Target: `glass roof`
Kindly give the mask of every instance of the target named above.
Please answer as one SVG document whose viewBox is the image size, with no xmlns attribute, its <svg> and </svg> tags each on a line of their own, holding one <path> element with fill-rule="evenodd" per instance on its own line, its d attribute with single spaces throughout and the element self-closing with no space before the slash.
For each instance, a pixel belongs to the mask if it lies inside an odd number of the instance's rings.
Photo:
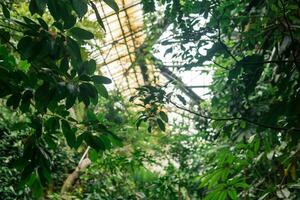
<svg viewBox="0 0 300 200">
<path fill-rule="evenodd" d="M 144 42 L 146 37 L 143 19 L 143 11 L 141 3 L 139 0 L 118 0 L 117 3 L 119 7 L 119 14 L 114 11 L 106 4 L 101 1 L 97 3 L 98 10 L 106 30 L 105 36 L 102 41 L 97 41 L 97 50 L 92 53 L 92 57 L 95 58 L 102 74 L 113 79 L 113 88 L 121 92 L 124 96 L 128 96 L 134 93 L 136 88 L 146 83 L 142 75 L 140 66 L 136 62 L 138 54 L 137 53 L 138 49 Z M 153 79 L 154 75 L 154 67 L 147 65 L 149 77 Z M 156 76 L 163 80 L 157 71 L 155 76 Z M 93 19 L 97 19 L 95 15 Z"/>
</svg>

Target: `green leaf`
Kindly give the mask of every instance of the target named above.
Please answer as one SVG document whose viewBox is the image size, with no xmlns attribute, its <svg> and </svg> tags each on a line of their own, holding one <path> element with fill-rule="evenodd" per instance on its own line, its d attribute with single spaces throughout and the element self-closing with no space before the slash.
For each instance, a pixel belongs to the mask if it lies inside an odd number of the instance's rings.
<svg viewBox="0 0 300 200">
<path fill-rule="evenodd" d="M 51 173 L 49 169 L 46 167 L 42 165 L 42 167 L 41 165 L 38 169 L 38 174 L 40 178 L 42 185 L 46 186 L 47 184 L 48 183 L 52 181 Z"/>
<path fill-rule="evenodd" d="M 37 19 L 39 23 L 43 28 L 43 29 L 48 30 L 49 28 L 48 24 L 41 18 L 37 18 Z"/>
<path fill-rule="evenodd" d="M 15 109 L 19 106 L 21 99 L 21 95 L 20 93 L 16 93 L 16 94 L 11 95 L 8 99 L 6 103 L 6 104 L 8 107 L 12 106 L 14 110 Z"/>
<path fill-rule="evenodd" d="M 81 145 L 85 137 L 85 135 L 84 134 L 86 133 L 83 133 L 81 134 L 76 138 L 76 142 L 75 149 L 78 149 Z"/>
<path fill-rule="evenodd" d="M 25 113 L 29 111 L 30 104 L 31 100 L 33 97 L 33 92 L 31 90 L 27 90 L 23 93 L 22 97 L 20 109 L 23 113 Z"/>
<path fill-rule="evenodd" d="M 187 102 L 186 101 L 184 97 L 180 95 L 176 95 L 179 100 L 184 104 L 182 105 L 186 105 Z"/>
<path fill-rule="evenodd" d="M 117 4 L 114 0 L 104 0 L 105 3 L 111 7 L 114 11 L 118 13 L 119 12 L 119 8 Z"/>
<path fill-rule="evenodd" d="M 243 75 L 242 75 L 244 86 L 245 84 L 246 92 L 245 90 L 246 95 L 248 95 L 253 92 L 256 86 L 256 85 L 260 78 L 264 68 L 263 65 L 264 58 L 262 55 L 258 55 L 254 54 L 254 55 L 244 57 L 244 58 L 236 64 L 240 65 L 243 69 Z"/>
<path fill-rule="evenodd" d="M 48 104 L 49 104 L 52 97 L 52 95 L 50 91 L 49 85 L 48 83 L 44 83 L 44 84 L 37 88 L 36 92 L 35 93 L 35 97 L 36 105 L 38 109 L 38 110 L 43 111 L 47 108 Z"/>
<path fill-rule="evenodd" d="M 67 95 L 66 102 L 66 109 L 68 109 L 72 107 L 75 103 L 77 96 L 78 90 L 77 86 L 71 83 L 68 83 L 66 87 L 68 91 L 69 94 Z"/>
<path fill-rule="evenodd" d="M 102 140 L 98 137 L 93 135 L 90 133 L 86 132 L 84 136 L 86 137 L 84 139 L 87 144 L 88 145 L 90 146 L 97 151 L 104 150 L 105 150 L 105 145 Z"/>
<path fill-rule="evenodd" d="M 24 59 L 29 59 L 32 55 L 34 51 L 33 50 L 34 47 L 32 38 L 27 36 L 26 36 L 22 38 L 18 43 L 17 47 L 18 49 L 21 53 L 22 57 L 26 58 Z"/>
<path fill-rule="evenodd" d="M 84 93 L 86 96 L 84 97 L 88 97 L 95 98 L 99 95 L 97 95 L 97 91 L 95 87 L 96 86 L 91 85 L 93 84 L 87 83 L 82 83 L 82 85 L 81 83 L 79 87 L 80 91 L 80 92 Z"/>
<path fill-rule="evenodd" d="M 103 143 L 105 147 L 105 149 L 111 149 L 112 145 L 112 143 L 109 137 L 105 135 L 102 135 L 99 137 Z"/>
<path fill-rule="evenodd" d="M 228 193 L 229 197 L 233 200 L 237 200 L 237 193 L 235 189 L 234 188 L 230 188 L 228 191 Z"/>
<path fill-rule="evenodd" d="M 89 40 L 94 38 L 94 35 L 90 32 L 86 30 L 76 27 L 73 28 L 69 30 L 69 31 L 71 35 L 79 39 L 84 40 Z"/>
<path fill-rule="evenodd" d="M 0 42 L 3 44 L 8 43 L 10 39 L 10 33 L 7 31 L 3 29 L 0 29 L 0 34 L 1 38 L 0 36 Z"/>
<path fill-rule="evenodd" d="M 161 118 L 161 119 L 167 123 L 168 121 L 168 117 L 166 113 L 162 111 L 161 110 L 159 114 Z"/>
<path fill-rule="evenodd" d="M 61 125 L 63 133 L 66 139 L 67 143 L 70 147 L 75 148 L 76 146 L 76 138 L 75 134 L 71 128 L 69 123 L 65 120 L 61 120 Z"/>
<path fill-rule="evenodd" d="M 94 75 L 96 76 L 92 76 L 92 81 L 96 84 L 108 84 L 112 83 L 111 79 L 108 78 L 104 76 L 98 75 Z"/>
<path fill-rule="evenodd" d="M 42 15 L 44 13 L 46 6 L 46 1 L 44 0 L 31 0 L 29 5 L 29 9 L 32 15 L 36 13 L 40 15 Z"/>
<path fill-rule="evenodd" d="M 98 120 L 96 115 L 92 109 L 87 109 L 86 114 L 87 120 L 90 122 L 97 122 Z"/>
<path fill-rule="evenodd" d="M 92 162 L 96 162 L 98 157 L 98 152 L 96 150 L 92 149 L 89 151 L 89 158 L 90 158 Z"/>
<path fill-rule="evenodd" d="M 48 8 L 50 12 L 50 13 L 56 21 L 59 21 L 61 18 L 61 13 L 63 12 L 61 8 L 60 1 L 54 0 L 48 0 L 47 2 Z"/>
<path fill-rule="evenodd" d="M 43 128 L 43 124 L 41 123 L 43 123 L 41 119 L 36 117 L 32 118 L 31 121 L 30 126 L 35 129 L 35 136 L 36 138 L 40 138 L 42 134 Z"/>
<path fill-rule="evenodd" d="M 91 77 L 89 75 L 83 74 L 79 76 L 79 80 L 83 81 L 87 81 L 87 82 L 91 81 Z"/>
<path fill-rule="evenodd" d="M 138 130 L 143 120 L 144 121 L 148 118 L 144 115 L 143 115 L 139 116 L 139 117 L 136 122 L 136 126 L 137 130 Z"/>
<path fill-rule="evenodd" d="M 123 145 L 122 141 L 119 137 L 112 133 L 111 132 L 108 136 L 109 140 L 110 138 L 111 143 L 113 146 L 122 147 Z"/>
<path fill-rule="evenodd" d="M 152 125 L 149 124 L 148 128 L 147 129 L 147 130 L 150 134 L 152 131 Z"/>
<path fill-rule="evenodd" d="M 218 199 L 219 200 L 226 200 L 227 194 L 227 192 L 226 191 L 222 191 L 219 196 Z"/>
<path fill-rule="evenodd" d="M 84 16 L 86 13 L 88 9 L 87 2 L 87 0 L 72 0 L 72 4 L 73 8 L 77 14 L 80 18 Z"/>
<path fill-rule="evenodd" d="M 59 128 L 59 118 L 57 117 L 50 117 L 45 123 L 44 125 L 46 130 L 49 132 L 52 132 Z"/>
<path fill-rule="evenodd" d="M 77 96 L 75 95 L 69 94 L 66 99 L 66 109 L 69 109 L 70 108 L 75 104 Z"/>
<path fill-rule="evenodd" d="M 238 182 L 240 183 L 235 184 L 235 187 L 239 187 L 245 189 L 249 188 L 249 185 L 247 183 L 243 182 Z"/>
<path fill-rule="evenodd" d="M 136 123 L 136 126 L 137 130 L 138 130 L 140 126 L 142 121 L 144 121 L 142 119 L 138 119 Z"/>
<path fill-rule="evenodd" d="M 168 55 L 166 54 L 171 54 L 173 52 L 173 48 L 171 47 L 169 48 L 165 51 L 164 56 Z"/>
<path fill-rule="evenodd" d="M 102 27 L 105 32 L 106 30 L 104 24 L 101 18 L 98 10 L 95 4 L 91 1 L 91 3 L 90 1 L 93 10 L 94 10 L 97 20 L 98 24 Z"/>
<path fill-rule="evenodd" d="M 30 162 L 30 163 L 26 165 L 26 166 L 23 170 L 21 174 L 21 180 L 19 180 L 23 183 L 24 183 L 28 182 L 34 170 L 34 166 L 32 162 Z"/>
<path fill-rule="evenodd" d="M 80 47 L 76 41 L 69 37 L 67 37 L 67 49 L 73 60 L 77 60 L 80 61 L 82 60 L 81 56 Z"/>
<path fill-rule="evenodd" d="M 88 83 L 81 83 L 83 84 L 79 85 L 79 93 L 78 100 L 84 102 L 84 103 L 87 107 L 89 105 L 91 100 L 90 98 L 92 98 L 92 100 L 94 100 L 98 99 L 98 95 L 97 90 L 92 84 Z"/>
<path fill-rule="evenodd" d="M 2 9 L 3 14 L 5 18 L 9 19 L 10 17 L 10 12 L 6 5 L 3 3 L 1 3 Z"/>
<path fill-rule="evenodd" d="M 157 118 L 157 120 L 156 120 L 158 125 L 160 129 L 160 130 L 165 131 L 165 125 L 163 121 L 161 119 Z"/>
<path fill-rule="evenodd" d="M 220 200 L 218 199 L 221 193 L 220 191 L 213 191 L 209 193 L 205 196 L 204 200 Z"/>
<path fill-rule="evenodd" d="M 143 2 L 142 0 L 143 8 L 144 12 L 147 13 L 156 11 L 155 10 L 155 1 L 153 0 L 144 0 Z"/>
<path fill-rule="evenodd" d="M 259 198 L 258 200 L 263 200 L 271 193 L 269 192 L 266 193 Z"/>
<path fill-rule="evenodd" d="M 100 84 L 97 84 L 96 86 L 97 90 L 101 96 L 105 97 L 103 98 L 108 98 L 109 94 L 108 96 L 108 92 L 104 86 Z"/>
<path fill-rule="evenodd" d="M 84 71 L 89 75 L 95 74 L 94 73 L 96 69 L 96 61 L 92 59 L 88 61 L 86 61 L 82 64 L 84 68 Z"/>
<path fill-rule="evenodd" d="M 42 198 L 43 194 L 43 187 L 40 180 L 38 176 L 35 175 L 35 179 L 34 179 L 33 183 L 30 188 L 31 188 L 32 193 L 33 197 L 36 197 L 34 198 L 38 199 Z"/>
<path fill-rule="evenodd" d="M 76 16 L 72 15 L 74 14 L 69 13 L 64 19 L 64 21 L 63 28 L 65 29 L 69 29 L 73 27 L 74 27 L 75 23 L 76 25 L 77 20 Z"/>
<path fill-rule="evenodd" d="M 60 65 L 60 69 L 65 73 L 67 73 L 69 69 L 69 58 L 67 57 L 65 57 L 61 60 Z"/>
</svg>

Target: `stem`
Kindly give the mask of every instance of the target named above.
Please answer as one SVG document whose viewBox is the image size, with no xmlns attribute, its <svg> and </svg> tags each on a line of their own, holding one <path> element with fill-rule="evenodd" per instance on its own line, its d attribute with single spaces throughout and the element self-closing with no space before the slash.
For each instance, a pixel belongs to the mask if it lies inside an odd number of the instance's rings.
<svg viewBox="0 0 300 200">
<path fill-rule="evenodd" d="M 284 4 L 282 0 L 280 0 L 280 1 L 282 5 L 284 18 L 287 24 L 287 26 L 292 42 L 292 54 L 294 61 L 295 64 L 298 69 L 300 69 L 300 67 L 296 61 L 296 56 L 295 49 L 294 45 L 296 44 L 294 39 L 290 24 L 288 19 L 286 15 L 286 9 Z"/>
<path fill-rule="evenodd" d="M 255 121 L 246 118 L 240 117 L 222 117 L 218 118 L 218 117 L 204 115 L 188 109 L 180 106 L 175 103 L 172 101 L 169 102 L 177 108 L 181 110 L 183 110 L 190 113 L 203 118 L 205 119 L 219 121 L 233 121 L 238 120 L 247 122 L 254 125 L 270 129 L 280 131 L 286 131 L 291 130 L 300 131 L 300 129 L 298 128 L 290 128 L 292 129 L 281 127 L 265 124 Z"/>
</svg>

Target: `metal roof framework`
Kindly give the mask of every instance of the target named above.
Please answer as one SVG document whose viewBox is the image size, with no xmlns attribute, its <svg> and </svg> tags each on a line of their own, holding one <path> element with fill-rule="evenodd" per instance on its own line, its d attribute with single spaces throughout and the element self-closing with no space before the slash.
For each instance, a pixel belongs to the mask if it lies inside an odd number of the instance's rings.
<svg viewBox="0 0 300 200">
<path fill-rule="evenodd" d="M 149 83 L 154 83 L 162 85 L 170 81 L 175 81 L 180 84 L 179 89 L 194 102 L 198 104 L 201 99 L 191 88 L 185 85 L 175 73 L 162 63 L 154 65 L 151 63 L 146 63 L 147 73 L 148 80 L 145 80 L 145 76 L 143 76 L 142 69 L 138 62 L 139 56 L 144 56 L 139 53 L 143 47 L 147 37 L 144 21 L 144 14 L 141 0 L 115 0 L 119 7 L 119 12 L 117 13 L 103 1 L 98 1 L 96 4 L 98 10 L 106 31 L 105 36 L 102 40 L 97 40 L 96 45 L 97 49 L 90 54 L 98 62 L 99 73 L 111 78 L 113 82 L 108 88 L 116 90 L 121 93 L 124 97 L 129 97 L 136 93 L 136 88 Z M 141 59 L 146 59 L 142 57 Z"/>
<path fill-rule="evenodd" d="M 96 42 L 97 49 L 90 55 L 97 61 L 100 73 L 112 79 L 113 85 L 108 89 L 115 89 L 122 93 L 125 96 L 129 96 L 135 93 L 135 88 L 145 84 L 145 81 L 142 75 L 140 67 L 136 64 L 137 56 L 139 56 L 137 53 L 138 48 L 144 43 L 146 36 L 144 26 L 142 5 L 140 0 L 117 0 L 116 2 L 119 7 L 119 11 L 117 14 L 115 11 L 102 1 L 97 2 L 97 7 L 106 31 L 104 39 Z M 156 76 L 161 78 L 159 71 L 154 70 L 154 66 L 147 65 L 149 76 L 152 77 Z"/>
</svg>

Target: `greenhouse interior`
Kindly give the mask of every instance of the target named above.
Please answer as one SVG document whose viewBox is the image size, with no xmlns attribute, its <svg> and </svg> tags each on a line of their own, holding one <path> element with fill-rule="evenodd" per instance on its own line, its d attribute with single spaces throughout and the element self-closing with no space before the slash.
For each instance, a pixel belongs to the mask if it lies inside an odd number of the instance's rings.
<svg viewBox="0 0 300 200">
<path fill-rule="evenodd" d="M 215 200 L 300 200 L 300 0 L 294 0 L 0 0 L 0 199 L 7 200 Z"/>
</svg>

